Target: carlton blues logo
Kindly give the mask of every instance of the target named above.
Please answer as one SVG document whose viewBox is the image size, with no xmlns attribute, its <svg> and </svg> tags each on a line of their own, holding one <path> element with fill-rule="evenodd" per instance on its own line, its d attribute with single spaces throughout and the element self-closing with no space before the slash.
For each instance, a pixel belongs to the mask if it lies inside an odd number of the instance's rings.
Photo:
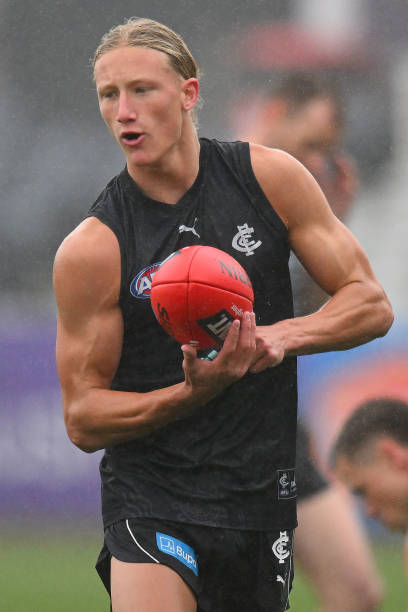
<svg viewBox="0 0 408 612">
<path fill-rule="evenodd" d="M 291 499 L 297 497 L 297 488 L 295 476 L 295 469 L 293 468 L 291 469 L 281 470 L 277 470 L 278 499 Z"/>
<path fill-rule="evenodd" d="M 155 263 L 145 268 L 137 274 L 132 281 L 130 287 L 130 291 L 133 296 L 140 299 L 150 299 L 151 289 L 153 277 L 155 273 L 160 266 L 162 262 L 158 262 L 160 263 Z"/>
</svg>

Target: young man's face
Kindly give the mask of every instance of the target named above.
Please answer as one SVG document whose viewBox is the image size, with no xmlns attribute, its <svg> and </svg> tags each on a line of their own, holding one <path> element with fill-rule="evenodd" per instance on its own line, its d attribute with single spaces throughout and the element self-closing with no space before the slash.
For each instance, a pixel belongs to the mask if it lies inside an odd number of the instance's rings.
<svg viewBox="0 0 408 612">
<path fill-rule="evenodd" d="M 408 527 L 408 473 L 405 465 L 399 464 L 389 457 L 384 455 L 380 452 L 375 452 L 370 460 L 366 460 L 362 462 L 350 460 L 341 454 L 337 459 L 335 469 L 337 476 L 354 492 L 362 497 L 368 515 L 379 520 L 391 529 L 397 531 L 406 531 Z M 408 454 L 408 450 L 403 447 L 402 452 Z"/>
<path fill-rule="evenodd" d="M 135 47 L 123 46 L 107 52 L 96 62 L 94 74 L 101 114 L 113 136 L 123 151 L 130 167 L 153 165 L 162 159 L 182 137 L 183 123 L 186 116 L 185 108 L 186 94 L 185 86 L 187 82 L 173 69 L 167 55 L 159 51 L 144 47 Z"/>
</svg>

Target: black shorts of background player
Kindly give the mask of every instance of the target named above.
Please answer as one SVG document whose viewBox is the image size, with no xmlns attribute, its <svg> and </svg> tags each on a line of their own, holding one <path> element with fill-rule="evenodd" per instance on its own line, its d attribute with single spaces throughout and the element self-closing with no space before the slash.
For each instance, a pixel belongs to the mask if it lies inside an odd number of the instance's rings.
<svg viewBox="0 0 408 612">
<path fill-rule="evenodd" d="M 226 143 L 198 137 L 192 116 L 200 94 L 196 62 L 180 37 L 167 27 L 151 20 L 137 19 L 112 29 L 103 39 L 94 58 L 94 75 L 101 114 L 126 158 L 126 168 L 112 180 L 89 211 L 86 219 L 64 240 L 55 258 L 54 283 L 58 306 L 57 357 L 67 431 L 73 443 L 86 452 L 105 449 L 100 468 L 102 483 L 102 508 L 105 531 L 134 519 L 149 518 L 165 527 L 167 521 L 215 528 L 220 538 L 224 529 L 280 534 L 271 544 L 281 566 L 289 555 L 289 533 L 296 525 L 295 498 L 280 495 L 281 472 L 294 467 L 296 422 L 296 355 L 348 348 L 387 332 L 392 322 L 392 310 L 360 246 L 333 215 L 312 175 L 289 154 L 248 143 Z M 156 322 L 148 299 L 152 273 L 169 254 L 198 240 L 228 251 L 246 268 L 254 287 L 256 314 L 244 312 L 241 321 L 233 321 L 217 358 L 211 362 L 200 359 L 192 345 L 179 346 Z M 183 578 L 182 552 L 173 569 L 164 563 L 124 562 L 112 554 L 110 584 L 114 612 L 214 611 L 205 591 L 197 595 Z M 297 252 L 322 288 L 334 296 L 318 313 L 306 318 L 293 318 L 288 260 L 289 246 Z M 255 584 L 248 585 L 245 605 L 253 610 L 285 610 L 288 581 L 267 560 L 263 572 L 281 591 L 272 595 L 264 588 L 262 598 L 254 600 Z M 167 535 L 194 549 L 190 543 L 163 530 L 156 533 Z M 231 559 L 232 550 L 217 550 L 218 562 L 224 553 Z M 179 231 L 180 226 L 195 227 L 196 233 Z M 269 297 L 279 292 L 280 300 L 271 304 Z M 225 578 L 222 573 L 216 578 L 219 589 Z M 224 607 L 233 605 L 231 590 Z"/>
</svg>

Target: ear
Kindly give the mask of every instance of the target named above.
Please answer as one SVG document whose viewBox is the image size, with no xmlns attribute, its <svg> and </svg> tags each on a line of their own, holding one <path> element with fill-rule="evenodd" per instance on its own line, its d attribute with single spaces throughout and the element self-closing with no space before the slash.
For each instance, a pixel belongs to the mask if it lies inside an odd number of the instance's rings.
<svg viewBox="0 0 408 612">
<path fill-rule="evenodd" d="M 381 457 L 390 463 L 395 469 L 400 470 L 408 471 L 408 447 L 389 437 L 380 438 L 376 443 L 376 449 L 380 457 Z"/>
<path fill-rule="evenodd" d="M 197 102 L 199 97 L 200 87 L 198 80 L 195 78 L 191 78 L 184 81 L 182 85 L 182 102 L 184 111 L 189 111 L 193 109 Z"/>
</svg>

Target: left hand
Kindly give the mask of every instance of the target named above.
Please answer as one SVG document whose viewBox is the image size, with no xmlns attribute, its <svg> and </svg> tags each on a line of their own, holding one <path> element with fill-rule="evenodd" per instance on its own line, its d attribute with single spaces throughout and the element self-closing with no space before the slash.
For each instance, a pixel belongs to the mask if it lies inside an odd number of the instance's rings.
<svg viewBox="0 0 408 612">
<path fill-rule="evenodd" d="M 283 335 L 278 331 L 279 325 L 272 325 L 270 326 L 257 326 L 256 331 L 256 351 L 249 370 L 250 373 L 258 373 L 268 368 L 276 367 L 278 365 L 282 362 L 285 356 L 285 347 Z"/>
</svg>

